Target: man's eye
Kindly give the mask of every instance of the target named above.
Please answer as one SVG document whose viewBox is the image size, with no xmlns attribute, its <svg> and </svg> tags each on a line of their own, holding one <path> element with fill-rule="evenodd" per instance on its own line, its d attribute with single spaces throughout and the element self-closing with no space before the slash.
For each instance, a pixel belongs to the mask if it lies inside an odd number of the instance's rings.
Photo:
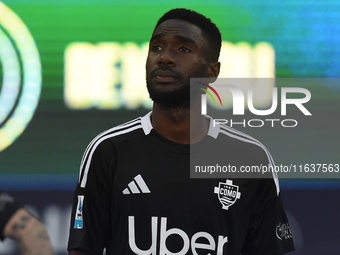
<svg viewBox="0 0 340 255">
<path fill-rule="evenodd" d="M 161 50 L 161 46 L 156 45 L 152 47 L 152 50 L 156 51 Z"/>
<path fill-rule="evenodd" d="M 187 53 L 191 52 L 191 50 L 186 47 L 182 47 L 181 46 L 180 51 Z"/>
</svg>

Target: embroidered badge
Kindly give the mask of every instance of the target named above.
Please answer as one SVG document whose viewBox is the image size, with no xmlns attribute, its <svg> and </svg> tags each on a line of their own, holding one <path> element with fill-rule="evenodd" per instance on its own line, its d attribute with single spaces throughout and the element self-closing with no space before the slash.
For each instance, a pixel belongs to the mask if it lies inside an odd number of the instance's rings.
<svg viewBox="0 0 340 255">
<path fill-rule="evenodd" d="M 218 194 L 218 198 L 222 205 L 222 209 L 227 210 L 228 210 L 230 206 L 231 206 L 235 203 L 237 199 L 240 199 L 241 195 L 240 191 L 239 193 L 239 188 L 237 185 L 233 185 L 233 181 L 228 179 L 227 178 L 226 183 L 221 182 L 219 183 L 219 187 L 215 187 L 214 192 L 214 193 Z"/>
</svg>

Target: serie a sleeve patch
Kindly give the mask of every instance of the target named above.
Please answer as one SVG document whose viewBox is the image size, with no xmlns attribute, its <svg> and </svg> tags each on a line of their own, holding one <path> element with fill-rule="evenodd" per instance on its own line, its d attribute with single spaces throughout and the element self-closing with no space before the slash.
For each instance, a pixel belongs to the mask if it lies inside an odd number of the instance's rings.
<svg viewBox="0 0 340 255">
<path fill-rule="evenodd" d="M 83 210 L 84 196 L 82 195 L 78 195 L 78 200 L 76 210 L 75 216 L 74 229 L 83 229 Z"/>
</svg>

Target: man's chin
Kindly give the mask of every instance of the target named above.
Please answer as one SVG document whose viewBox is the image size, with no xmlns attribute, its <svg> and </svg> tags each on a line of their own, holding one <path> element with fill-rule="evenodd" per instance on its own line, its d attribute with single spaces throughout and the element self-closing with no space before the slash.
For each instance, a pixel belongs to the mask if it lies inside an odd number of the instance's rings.
<svg viewBox="0 0 340 255">
<path fill-rule="evenodd" d="M 188 97 L 173 97 L 167 94 L 169 94 L 170 93 L 165 93 L 161 95 L 159 94 L 155 95 L 155 94 L 150 95 L 150 97 L 153 102 L 166 108 L 177 108 L 190 107 L 190 96 Z"/>
<path fill-rule="evenodd" d="M 159 86 L 152 84 L 148 83 L 147 87 L 150 97 L 153 101 L 153 102 L 158 104 L 167 108 L 174 108 L 188 106 L 190 105 L 190 88 L 189 86 L 185 86 L 174 88 L 171 89 L 173 90 L 168 90 L 168 92 L 166 88 L 159 88 Z M 167 86 L 166 84 L 163 86 Z"/>
</svg>

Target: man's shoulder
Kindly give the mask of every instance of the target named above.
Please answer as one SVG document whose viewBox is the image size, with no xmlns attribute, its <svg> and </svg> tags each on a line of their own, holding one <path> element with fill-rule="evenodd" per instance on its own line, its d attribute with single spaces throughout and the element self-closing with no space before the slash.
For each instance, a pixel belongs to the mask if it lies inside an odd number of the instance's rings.
<svg viewBox="0 0 340 255">
<path fill-rule="evenodd" d="M 109 145 L 118 144 L 124 141 L 134 139 L 145 136 L 146 134 L 144 130 L 145 129 L 143 123 L 143 117 L 139 117 L 132 120 L 111 128 L 104 131 L 99 134 L 91 141 L 89 145 L 93 145 L 102 146 Z"/>
<path fill-rule="evenodd" d="M 80 172 L 80 179 L 79 179 L 82 188 L 86 186 L 87 180 L 87 176 L 92 162 L 101 162 L 107 160 L 107 162 L 111 162 L 114 158 L 113 156 L 121 147 L 124 142 L 131 141 L 136 141 L 141 138 L 146 136 L 148 133 L 150 118 L 147 114 L 146 116 L 137 118 L 120 125 L 116 126 L 105 131 L 96 136 L 88 145 L 84 153 L 81 161 Z"/>
<path fill-rule="evenodd" d="M 219 128 L 218 132 L 218 136 L 216 140 L 229 145 L 230 146 L 245 149 L 258 150 L 262 151 L 266 151 L 268 152 L 267 148 L 258 140 L 253 137 L 252 136 L 238 130 L 232 128 L 226 125 L 220 125 Z"/>
</svg>

